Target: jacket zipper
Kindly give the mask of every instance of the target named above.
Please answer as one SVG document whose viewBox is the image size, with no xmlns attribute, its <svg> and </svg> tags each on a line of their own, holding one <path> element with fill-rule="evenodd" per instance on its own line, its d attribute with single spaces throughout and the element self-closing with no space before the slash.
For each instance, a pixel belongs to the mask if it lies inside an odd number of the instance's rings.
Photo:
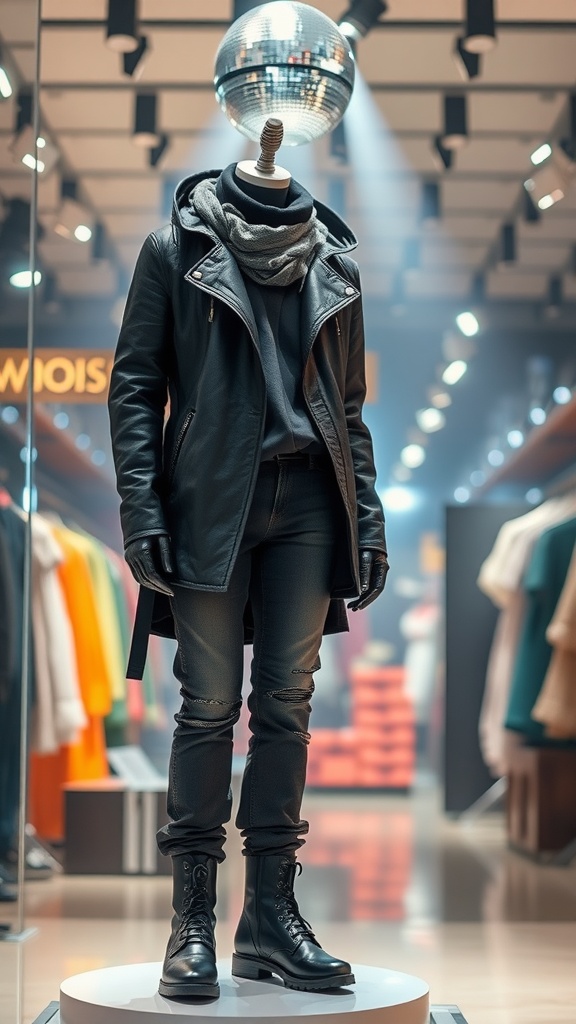
<svg viewBox="0 0 576 1024">
<path fill-rule="evenodd" d="M 208 319 L 208 323 L 212 323 L 214 319 L 214 298 L 215 297 L 211 296 L 210 303 L 210 309 Z"/>
<path fill-rule="evenodd" d="M 336 324 L 336 328 L 339 341 L 341 337 L 341 330 L 339 322 L 338 315 L 336 314 L 335 318 Z"/>
<path fill-rule="evenodd" d="M 173 476 L 177 459 L 186 433 L 195 414 L 195 410 L 192 409 L 187 413 L 178 435 L 171 462 L 169 478 L 171 480 Z"/>
</svg>

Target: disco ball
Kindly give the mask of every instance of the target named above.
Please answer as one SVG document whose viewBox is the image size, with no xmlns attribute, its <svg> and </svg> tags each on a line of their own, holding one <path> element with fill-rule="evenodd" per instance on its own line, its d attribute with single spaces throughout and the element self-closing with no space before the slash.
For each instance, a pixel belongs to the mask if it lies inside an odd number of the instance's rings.
<svg viewBox="0 0 576 1024">
<path fill-rule="evenodd" d="M 304 3 L 276 0 L 249 11 L 233 23 L 221 42 L 216 57 L 214 82 L 218 102 L 234 127 L 251 140 L 258 141 L 266 120 L 271 117 L 280 118 L 284 124 L 284 145 L 300 145 L 318 138 L 332 130 L 341 119 L 350 101 L 354 83 L 354 59 L 348 41 L 329 17 Z"/>
</svg>

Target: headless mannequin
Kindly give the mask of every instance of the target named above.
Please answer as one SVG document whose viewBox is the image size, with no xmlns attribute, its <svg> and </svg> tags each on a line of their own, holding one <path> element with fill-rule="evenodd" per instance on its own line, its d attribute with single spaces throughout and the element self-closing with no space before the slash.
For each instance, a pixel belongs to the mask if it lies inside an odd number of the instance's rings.
<svg viewBox="0 0 576 1024">
<path fill-rule="evenodd" d="M 234 180 L 245 195 L 256 203 L 280 209 L 286 207 L 292 177 L 288 170 L 274 163 L 274 159 L 283 139 L 283 127 L 281 119 L 268 118 L 260 138 L 261 152 L 257 161 L 239 161 L 234 172 Z M 169 582 L 170 577 L 174 575 L 174 564 L 169 536 L 155 536 L 134 541 L 126 550 L 125 557 L 137 581 L 169 596 L 174 594 Z M 354 611 L 363 609 L 383 591 L 389 564 L 380 552 L 367 548 L 359 550 L 360 596 L 348 604 L 348 608 Z"/>
</svg>

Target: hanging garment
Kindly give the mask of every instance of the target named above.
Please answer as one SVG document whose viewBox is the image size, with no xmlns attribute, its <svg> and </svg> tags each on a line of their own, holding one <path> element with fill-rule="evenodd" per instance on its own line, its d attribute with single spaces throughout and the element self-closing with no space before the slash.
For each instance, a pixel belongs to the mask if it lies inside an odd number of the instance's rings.
<svg viewBox="0 0 576 1024">
<path fill-rule="evenodd" d="M 552 620 L 547 631 L 547 639 L 554 649 L 541 693 L 532 713 L 533 718 L 544 725 L 546 737 L 558 739 L 576 739 L 576 546 L 575 546 L 562 593 Z"/>
<path fill-rule="evenodd" d="M 21 701 L 23 596 L 25 532 L 25 522 L 12 507 L 0 507 L 0 534 L 2 538 L 0 568 L 0 582 L 1 590 L 0 607 L 7 613 L 3 628 L 7 648 L 0 650 L 0 679 L 2 686 L 0 697 L 0 857 L 4 856 L 12 846 L 16 828 L 19 798 L 20 730 Z"/>
<path fill-rule="evenodd" d="M 78 739 L 79 731 L 88 724 L 80 693 L 73 633 L 57 568 L 64 561 L 64 555 L 53 534 L 50 525 L 38 515 L 32 515 L 32 620 L 34 633 L 36 685 L 31 727 L 31 748 L 40 754 L 57 751 L 61 744 L 74 742 Z"/>
<path fill-rule="evenodd" d="M 543 726 L 531 716 L 545 679 L 552 651 L 546 635 L 564 586 L 576 539 L 576 517 L 546 531 L 537 542 L 523 584 L 526 595 L 526 613 L 516 659 L 510 694 L 510 699 L 505 724 L 507 728 L 520 733 L 531 742 L 542 743 L 545 739 Z"/>
<path fill-rule="evenodd" d="M 487 667 L 486 684 L 479 725 L 480 745 L 485 762 L 495 776 L 499 777 L 507 773 L 509 750 L 520 742 L 518 737 L 504 728 L 517 651 L 526 609 L 526 599 L 522 584 L 535 544 L 544 530 L 572 516 L 576 508 L 574 497 L 550 500 L 537 508 L 504 524 L 488 557 L 482 565 L 478 579 L 478 586 L 500 610 Z"/>
<path fill-rule="evenodd" d="M 110 712 L 112 704 L 112 686 L 105 651 L 106 638 L 102 632 L 97 606 L 97 598 L 85 552 L 86 546 L 75 532 L 61 526 L 53 526 L 53 533 L 65 556 L 64 561 L 57 567 L 73 632 L 81 696 L 88 722 L 76 743 L 61 747 L 58 753 L 50 755 L 32 755 L 30 759 L 29 819 L 41 836 L 53 840 L 61 840 L 64 835 L 62 787 L 66 782 L 104 778 L 109 774 L 104 731 L 104 717 Z"/>
</svg>

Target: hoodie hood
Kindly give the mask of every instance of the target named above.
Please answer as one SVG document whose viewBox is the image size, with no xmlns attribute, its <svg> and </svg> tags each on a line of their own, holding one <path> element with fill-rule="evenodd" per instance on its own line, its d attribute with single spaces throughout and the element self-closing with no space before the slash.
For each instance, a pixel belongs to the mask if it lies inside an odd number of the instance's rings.
<svg viewBox="0 0 576 1024">
<path fill-rule="evenodd" d="M 222 169 L 211 169 L 186 177 L 177 185 L 174 195 L 172 213 L 172 227 L 175 232 L 183 229 L 192 231 L 199 230 L 217 239 L 213 232 L 198 216 L 189 201 L 190 193 L 200 181 L 207 179 L 219 179 Z M 324 256 L 339 252 L 348 252 L 357 246 L 357 240 L 353 232 L 340 216 L 315 198 L 314 205 L 318 219 L 328 229 L 328 236 L 319 253 Z"/>
</svg>

